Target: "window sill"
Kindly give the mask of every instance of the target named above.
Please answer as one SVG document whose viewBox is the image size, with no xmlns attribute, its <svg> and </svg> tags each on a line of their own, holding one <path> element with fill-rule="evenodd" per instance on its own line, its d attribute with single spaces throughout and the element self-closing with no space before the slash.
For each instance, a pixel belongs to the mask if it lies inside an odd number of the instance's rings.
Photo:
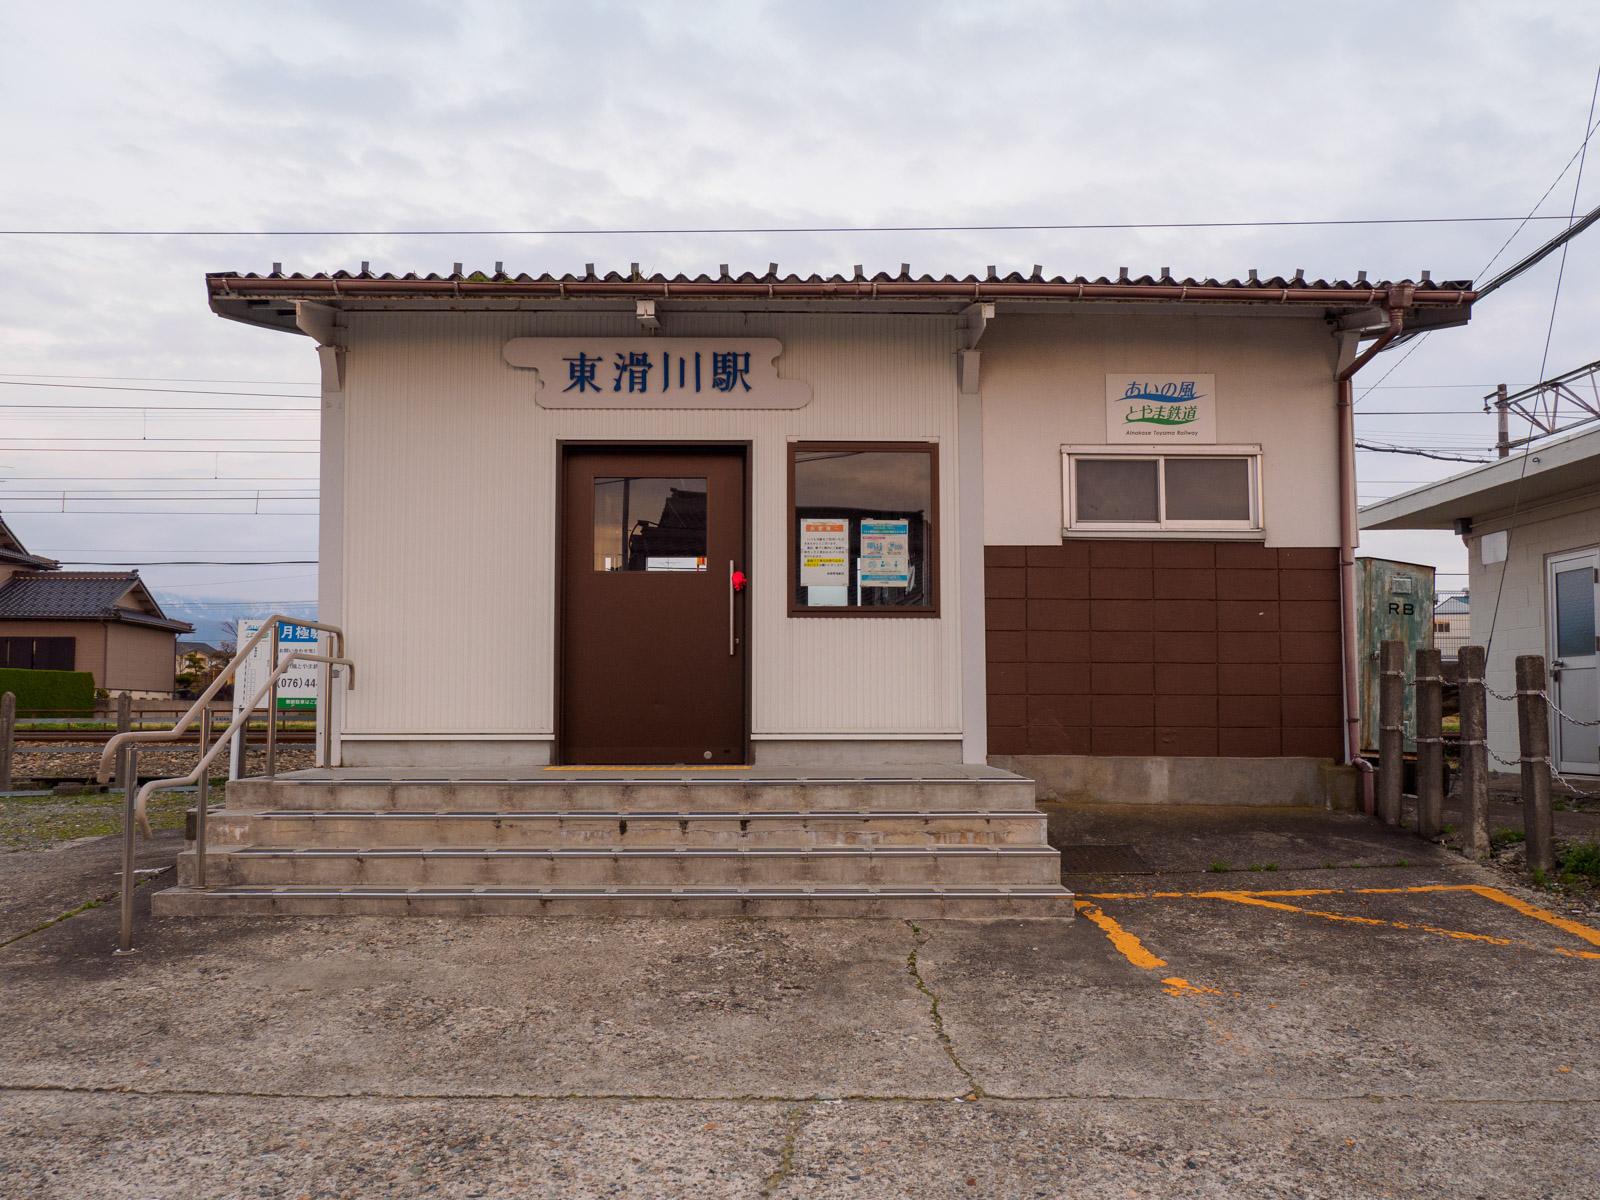
<svg viewBox="0 0 1600 1200">
<path fill-rule="evenodd" d="M 1063 528 L 1062 533 L 1063 540 L 1177 540 L 1262 542 L 1266 540 L 1265 529 L 1251 530 L 1226 529 L 1222 530 L 1178 529 L 1161 530 L 1143 529 L 1075 529 Z"/>
</svg>

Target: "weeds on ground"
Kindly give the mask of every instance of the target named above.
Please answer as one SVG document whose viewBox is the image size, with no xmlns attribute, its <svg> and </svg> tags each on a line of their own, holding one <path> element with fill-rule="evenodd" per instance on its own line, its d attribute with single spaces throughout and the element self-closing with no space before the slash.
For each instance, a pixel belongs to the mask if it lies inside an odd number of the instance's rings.
<svg viewBox="0 0 1600 1200">
<path fill-rule="evenodd" d="M 1562 856 L 1560 877 L 1563 884 L 1570 887 L 1585 879 L 1592 886 L 1600 886 L 1600 842 L 1588 842 L 1570 845 Z"/>
<path fill-rule="evenodd" d="M 1225 873 L 1231 870 L 1228 860 L 1217 860 L 1212 863 L 1208 869 L 1209 872 L 1220 873 Z"/>
<path fill-rule="evenodd" d="M 1521 843 L 1525 841 L 1525 832 L 1521 830 L 1514 830 L 1503 826 L 1491 835 L 1491 842 L 1507 844 Z"/>
<path fill-rule="evenodd" d="M 1269 862 L 1265 864 L 1254 865 L 1249 868 L 1252 871 L 1263 871 L 1274 872 L 1279 870 L 1278 864 Z"/>
<path fill-rule="evenodd" d="M 73 839 L 121 833 L 125 794 L 122 790 L 102 793 L 87 792 L 78 796 L 19 796 L 0 799 L 0 846 L 9 849 L 46 849 L 58 843 Z M 186 810 L 194 803 L 193 794 L 182 792 L 157 792 L 149 799 L 148 814 L 153 829 L 183 828 Z"/>
</svg>

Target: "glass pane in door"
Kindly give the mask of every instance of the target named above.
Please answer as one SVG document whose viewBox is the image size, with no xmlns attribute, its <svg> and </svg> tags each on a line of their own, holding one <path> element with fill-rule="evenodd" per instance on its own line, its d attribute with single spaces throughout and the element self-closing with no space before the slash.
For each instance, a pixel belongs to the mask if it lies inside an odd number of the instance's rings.
<svg viewBox="0 0 1600 1200">
<path fill-rule="evenodd" d="M 1557 571 L 1555 575 L 1555 608 L 1556 612 L 1555 651 L 1558 658 L 1585 657 L 1596 653 L 1595 592 L 1592 569 L 1586 566 L 1578 569 Z"/>
<path fill-rule="evenodd" d="M 705 571 L 707 550 L 707 479 L 684 477 L 598 477 L 594 478 L 593 569 L 597 571 Z"/>
</svg>

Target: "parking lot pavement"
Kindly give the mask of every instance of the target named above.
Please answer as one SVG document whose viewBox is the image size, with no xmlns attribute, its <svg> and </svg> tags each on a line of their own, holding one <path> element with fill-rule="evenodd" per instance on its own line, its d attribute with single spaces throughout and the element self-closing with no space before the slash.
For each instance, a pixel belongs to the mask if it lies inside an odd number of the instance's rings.
<svg viewBox="0 0 1600 1200">
<path fill-rule="evenodd" d="M 1081 908 L 1076 922 L 251 919 L 138 922 L 139 955 L 115 960 L 116 906 L 96 908 L 0 949 L 8 1032 L 0 1054 L 0 1195 L 53 1197 L 328 1196 L 816 1196 L 1591 1197 L 1600 1192 L 1600 1154 L 1594 1147 L 1600 934 L 1442 851 L 1355 817 L 1257 809 L 1254 828 L 1205 811 L 1078 813 L 1074 837 L 1129 841 L 1160 874 L 1072 879 Z M 1280 870 L 1214 872 L 1188 865 L 1227 855 L 1237 863 L 1270 844 Z M 1295 866 L 1328 855 L 1369 866 Z"/>
</svg>

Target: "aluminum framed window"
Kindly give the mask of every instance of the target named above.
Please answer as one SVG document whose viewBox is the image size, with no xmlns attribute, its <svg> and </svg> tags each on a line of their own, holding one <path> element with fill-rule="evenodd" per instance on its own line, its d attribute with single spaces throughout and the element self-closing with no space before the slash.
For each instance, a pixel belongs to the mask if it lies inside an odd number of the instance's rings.
<svg viewBox="0 0 1600 1200">
<path fill-rule="evenodd" d="M 1063 446 L 1063 532 L 1255 533 L 1263 530 L 1260 446 L 1187 447 L 1165 453 L 1144 447 Z"/>
<path fill-rule="evenodd" d="M 789 547 L 789 616 L 794 617 L 937 617 L 939 613 L 938 444 L 931 442 L 792 442 L 788 453 Z"/>
</svg>

